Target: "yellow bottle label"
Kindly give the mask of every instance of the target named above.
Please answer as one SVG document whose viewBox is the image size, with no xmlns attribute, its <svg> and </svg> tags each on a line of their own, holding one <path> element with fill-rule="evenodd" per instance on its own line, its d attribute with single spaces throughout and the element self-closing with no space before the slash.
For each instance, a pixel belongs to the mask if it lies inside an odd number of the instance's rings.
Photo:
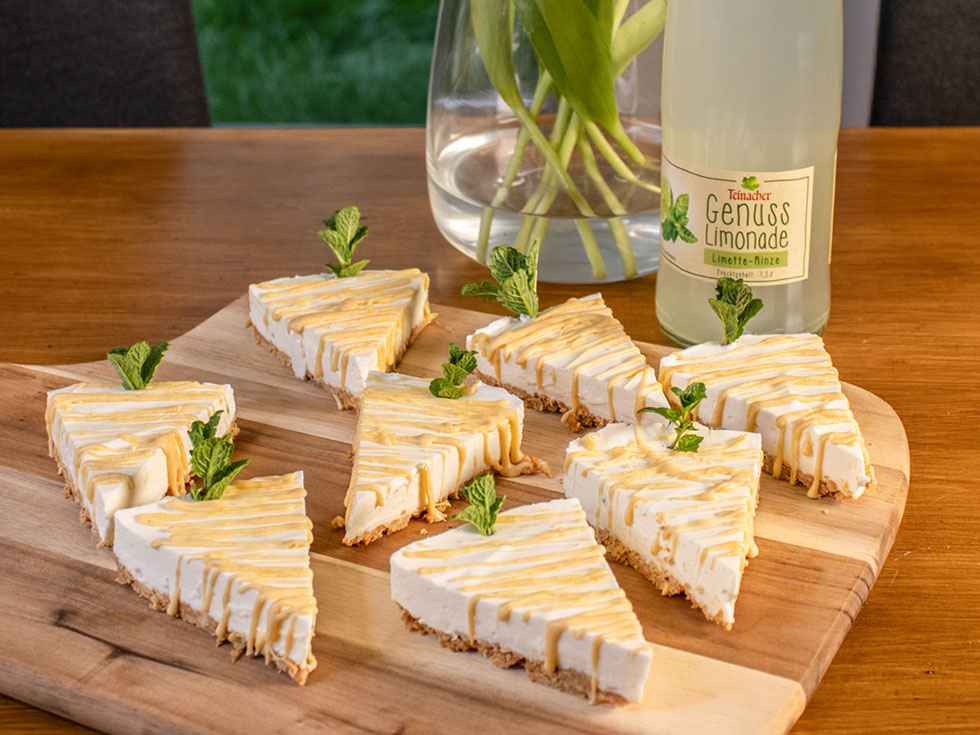
<svg viewBox="0 0 980 735">
<path fill-rule="evenodd" d="M 665 147 L 662 163 L 661 230 L 660 257 L 697 279 L 713 282 L 721 277 L 741 278 L 750 284 L 792 283 L 808 277 L 814 170 L 812 166 L 789 171 L 733 171 L 707 168 L 676 159 Z"/>
</svg>

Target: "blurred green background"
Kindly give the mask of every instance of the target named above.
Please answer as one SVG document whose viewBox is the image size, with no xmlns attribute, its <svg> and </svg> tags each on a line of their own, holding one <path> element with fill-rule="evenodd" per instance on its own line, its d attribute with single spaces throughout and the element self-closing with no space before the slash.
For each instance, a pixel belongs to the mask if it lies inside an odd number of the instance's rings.
<svg viewBox="0 0 980 735">
<path fill-rule="evenodd" d="M 424 124 L 427 84 L 439 0 L 192 0 L 199 47 L 213 123 L 284 123 L 345 124 L 349 123 Z"/>
</svg>

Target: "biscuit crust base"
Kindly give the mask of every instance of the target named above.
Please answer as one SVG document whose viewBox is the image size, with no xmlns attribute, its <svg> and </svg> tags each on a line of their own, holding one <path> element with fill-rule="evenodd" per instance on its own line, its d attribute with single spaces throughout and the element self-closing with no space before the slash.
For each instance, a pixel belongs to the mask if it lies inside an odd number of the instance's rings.
<svg viewBox="0 0 980 735">
<path fill-rule="evenodd" d="M 359 409 L 360 396 L 356 396 L 346 389 L 329 385 L 321 378 L 314 376 L 307 372 L 303 379 L 315 383 L 328 391 L 334 398 L 339 410 L 351 409 L 355 410 Z M 272 352 L 281 363 L 292 369 L 292 362 L 289 356 L 274 345 L 260 334 L 250 320 L 246 326 L 251 328 L 256 343 Z M 406 350 L 428 324 L 435 318 L 434 314 L 414 328 L 405 344 L 385 370 L 391 370 L 402 358 Z"/>
<path fill-rule="evenodd" d="M 128 584 L 141 596 L 147 599 L 153 609 L 165 612 L 171 603 L 169 595 L 157 592 L 134 578 L 130 572 L 117 561 L 119 572 L 116 580 L 122 584 Z M 298 685 L 304 685 L 309 674 L 317 665 L 315 657 L 311 654 L 305 665 L 301 666 L 283 656 L 278 655 L 272 652 L 269 659 L 279 671 L 286 672 Z M 178 615 L 187 622 L 195 625 L 212 635 L 216 635 L 218 622 L 205 612 L 195 610 L 180 602 Z M 243 634 L 231 631 L 227 633 L 223 639 L 219 638 L 218 643 L 228 641 L 231 645 L 231 659 L 236 662 L 247 649 L 247 641 Z"/>
<path fill-rule="evenodd" d="M 580 432 L 590 428 L 601 428 L 608 424 L 609 420 L 595 415 L 581 405 L 573 409 L 565 404 L 544 394 L 529 392 L 509 384 L 498 381 L 493 377 L 477 370 L 473 373 L 478 376 L 484 383 L 503 388 L 514 395 L 522 399 L 527 407 L 544 412 L 556 412 L 562 414 L 561 420 L 564 425 L 574 432 Z"/>
<path fill-rule="evenodd" d="M 435 635 L 441 645 L 455 651 L 475 650 L 485 657 L 489 658 L 494 665 L 503 668 L 523 666 L 529 679 L 556 689 L 579 695 L 588 698 L 592 704 L 600 703 L 627 704 L 628 700 L 616 693 L 593 687 L 593 675 L 575 670 L 558 667 L 552 672 L 546 671 L 544 660 L 530 660 L 519 654 L 486 641 L 466 639 L 438 631 L 424 624 L 399 605 L 404 623 L 409 630 Z"/>
<path fill-rule="evenodd" d="M 700 609 L 707 619 L 720 625 L 730 631 L 733 623 L 724 621 L 721 613 L 711 616 L 693 597 L 689 586 L 681 583 L 668 573 L 651 565 L 606 529 L 594 527 L 597 541 L 606 548 L 606 555 L 608 559 L 634 568 L 656 586 L 663 596 L 673 596 L 683 592 L 694 608 Z"/>
</svg>

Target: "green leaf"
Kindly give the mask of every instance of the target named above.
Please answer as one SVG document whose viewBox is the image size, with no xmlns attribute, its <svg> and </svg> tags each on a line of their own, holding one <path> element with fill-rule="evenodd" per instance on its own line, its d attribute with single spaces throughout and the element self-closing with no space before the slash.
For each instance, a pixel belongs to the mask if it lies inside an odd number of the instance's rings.
<svg viewBox="0 0 980 735">
<path fill-rule="evenodd" d="M 467 376 L 477 368 L 476 350 L 466 350 L 461 348 L 455 343 L 450 343 L 449 348 L 450 364 L 465 370 Z"/>
<path fill-rule="evenodd" d="M 528 262 L 525 256 L 514 248 L 504 245 L 495 248 L 491 253 L 488 265 L 492 276 L 498 283 L 502 283 L 516 272 L 527 270 Z"/>
<path fill-rule="evenodd" d="M 681 226 L 679 230 L 679 235 L 681 239 L 685 242 L 690 243 L 696 243 L 697 239 L 695 235 L 685 226 Z M 686 217 L 684 222 L 686 225 Z"/>
<path fill-rule="evenodd" d="M 360 225 L 360 212 L 356 206 L 348 206 L 334 212 L 329 219 L 324 220 L 325 229 L 317 232 L 318 236 L 327 243 L 339 261 L 339 265 L 327 264 L 328 268 L 339 278 L 350 277 L 357 275 L 369 261 L 365 260 L 352 264 L 351 260 L 354 250 L 358 244 L 368 234 L 368 227 Z"/>
<path fill-rule="evenodd" d="M 741 187 L 750 191 L 754 191 L 758 189 L 760 185 L 757 180 L 757 177 L 753 175 L 754 176 L 742 177 Z"/>
<path fill-rule="evenodd" d="M 250 460 L 237 460 L 221 470 L 208 488 L 204 499 L 207 500 L 217 499 L 221 497 L 229 485 L 241 470 L 249 464 Z"/>
<path fill-rule="evenodd" d="M 645 407 L 638 410 L 637 413 L 655 413 L 663 417 L 673 424 L 675 424 L 681 420 L 682 414 L 676 408 L 654 407 Z"/>
<path fill-rule="evenodd" d="M 129 347 L 115 347 L 107 353 L 107 358 L 113 366 L 122 381 L 123 387 L 127 390 L 139 390 L 144 388 L 151 382 L 162 359 L 169 346 L 166 342 L 157 344 L 151 347 L 146 341 L 140 341 Z"/>
<path fill-rule="evenodd" d="M 222 411 L 218 410 L 210 416 L 207 422 L 194 421 L 191 426 L 189 432 L 192 448 L 196 446 L 206 439 L 211 438 L 216 436 L 217 427 L 220 421 Z"/>
<path fill-rule="evenodd" d="M 485 300 L 497 301 L 500 287 L 496 283 L 489 281 L 484 281 L 478 284 L 474 283 L 465 284 L 462 288 L 460 293 L 465 296 L 471 296 Z"/>
<path fill-rule="evenodd" d="M 742 279 L 720 278 L 716 283 L 716 299 L 709 299 L 709 304 L 722 321 L 724 328 L 724 340 L 721 344 L 728 344 L 741 336 L 748 321 L 762 309 L 764 303 L 759 299 L 753 298 L 752 289 Z"/>
<path fill-rule="evenodd" d="M 443 378 L 437 378 L 431 381 L 429 385 L 430 393 L 437 397 L 453 399 L 457 399 L 465 395 L 467 391 L 461 386 L 463 382 L 477 367 L 476 352 L 463 349 L 453 342 L 449 344 L 449 361 L 442 364 Z"/>
<path fill-rule="evenodd" d="M 672 242 L 676 241 L 678 234 L 678 229 L 672 220 L 669 219 L 661 223 L 661 230 L 662 236 L 665 241 Z"/>
<path fill-rule="evenodd" d="M 611 49 L 612 3 L 602 1 L 588 2 L 581 0 L 515 0 L 515 7 L 540 62 L 551 76 L 557 89 L 583 121 L 597 121 L 626 149 L 636 148 L 626 136 L 620 121 L 615 96 L 615 72 Z"/>
<path fill-rule="evenodd" d="M 212 436 L 203 437 L 195 443 L 191 452 L 191 468 L 194 474 L 204 481 L 199 488 L 195 482 L 192 486 L 190 495 L 196 500 L 210 500 L 220 498 L 234 477 L 248 464 L 249 460 L 230 461 L 235 449 L 231 433 L 222 437 Z M 216 414 L 209 419 L 209 423 L 195 422 L 206 428 L 213 422 L 216 428 Z M 203 427 L 200 432 L 207 431 Z"/>
<path fill-rule="evenodd" d="M 494 87 L 503 100 L 512 108 L 524 105 L 517 83 L 513 65 L 512 48 L 514 12 L 513 2 L 506 0 L 471 0 L 470 5 L 471 22 L 482 62 Z"/>
<path fill-rule="evenodd" d="M 436 378 L 431 381 L 429 385 L 430 393 L 436 397 L 442 398 L 455 399 L 460 398 L 466 394 L 466 389 L 458 385 L 452 380 L 448 378 Z"/>
<path fill-rule="evenodd" d="M 683 390 L 675 386 L 671 388 L 672 392 L 677 396 L 681 405 L 682 418 L 687 419 L 689 415 L 706 396 L 706 385 L 702 382 L 695 382 L 690 384 Z"/>
<path fill-rule="evenodd" d="M 511 274 L 501 285 L 498 300 L 501 305 L 517 314 L 525 314 L 534 319 L 538 314 L 538 300 L 537 295 L 530 283 L 529 277 L 526 271 Z"/>
<path fill-rule="evenodd" d="M 689 206 L 689 195 L 685 193 L 680 195 L 677 197 L 672 209 L 673 214 L 672 218 L 676 221 L 686 216 Z"/>
<path fill-rule="evenodd" d="M 671 448 L 676 451 L 689 452 L 697 452 L 699 447 L 704 437 L 694 434 L 683 434 L 677 438 Z"/>
<path fill-rule="evenodd" d="M 493 475 L 488 474 L 476 477 L 461 490 L 463 495 L 471 504 L 452 518 L 470 522 L 485 536 L 491 535 L 500 509 L 506 497 L 496 497 L 495 483 Z"/>
</svg>

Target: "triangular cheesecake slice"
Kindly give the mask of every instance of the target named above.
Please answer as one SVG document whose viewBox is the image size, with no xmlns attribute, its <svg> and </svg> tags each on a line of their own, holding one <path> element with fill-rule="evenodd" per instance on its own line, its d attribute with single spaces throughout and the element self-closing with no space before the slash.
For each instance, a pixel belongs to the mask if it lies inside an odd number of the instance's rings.
<svg viewBox="0 0 980 735">
<path fill-rule="evenodd" d="M 66 495 L 80 502 L 82 519 L 90 521 L 101 544 L 111 545 L 113 538 L 113 517 L 117 510 L 158 500 L 168 494 L 183 494 L 190 471 L 190 439 L 187 431 L 195 420 L 206 421 L 216 411 L 222 411 L 218 426 L 218 436 L 234 430 L 235 402 L 230 385 L 190 382 L 154 382 L 139 390 L 126 390 L 117 384 L 78 383 L 48 393 L 45 418 L 49 440 L 49 454 L 57 460 L 59 472 L 66 479 Z"/>
<path fill-rule="evenodd" d="M 664 387 L 684 388 L 692 382 L 704 382 L 708 394 L 696 409 L 696 419 L 711 426 L 761 433 L 766 470 L 776 477 L 806 484 L 810 498 L 828 495 L 857 499 L 875 480 L 865 441 L 841 388 L 838 375 L 820 337 L 812 334 L 786 335 L 744 335 L 730 345 L 707 342 L 664 357 L 659 366 Z"/>
<path fill-rule="evenodd" d="M 651 661 L 651 650 L 628 599 L 611 571 L 577 500 L 560 499 L 521 507 L 499 514 L 493 534 L 485 537 L 469 524 L 408 545 L 390 557 L 392 598 L 400 605 L 408 628 L 436 634 L 441 644 L 455 650 L 477 649 L 500 666 L 523 665 L 531 679 L 559 689 L 587 696 L 593 701 L 638 701 L 642 696 Z"/>
<path fill-rule="evenodd" d="M 682 592 L 710 619 L 729 629 L 734 621 L 734 608 L 747 558 L 755 553 L 753 529 L 762 459 L 758 434 L 697 428 L 696 434 L 704 437 L 697 453 L 668 450 L 674 431 L 663 425 L 637 425 L 613 424 L 571 442 L 567 451 L 564 482 L 566 496 L 578 498 L 612 559 L 633 566 L 668 595 Z"/>
<path fill-rule="evenodd" d="M 155 608 L 183 618 L 233 645 L 233 655 L 262 655 L 302 685 L 316 664 L 311 648 L 317 610 L 310 565 L 311 523 L 305 514 L 305 492 L 302 471 L 287 475 L 266 477 L 231 483 L 220 499 L 196 502 L 188 498 L 170 498 L 117 513 L 115 552 L 120 573 L 119 582 L 128 583 Z"/>
<path fill-rule="evenodd" d="M 365 271 L 354 277 L 336 278 L 330 274 L 288 277 L 250 285 L 249 290 L 250 321 L 257 340 L 274 351 L 293 371 L 296 377 L 310 379 L 327 387 L 341 408 L 356 408 L 369 372 L 391 370 L 411 342 L 432 319 L 428 304 L 428 276 L 416 268 L 398 271 Z"/>
<path fill-rule="evenodd" d="M 597 293 L 583 298 L 573 298 L 543 311 L 535 319 L 506 317 L 497 320 L 467 337 L 467 349 L 477 350 L 478 374 L 486 382 L 504 387 L 524 399 L 528 406 L 543 411 L 560 411 L 565 424 L 574 430 L 592 426 L 601 426 L 611 421 L 637 422 L 636 410 L 649 406 L 668 406 L 663 391 L 652 368 Z M 656 423 L 655 414 L 643 414 Z"/>
<path fill-rule="evenodd" d="M 353 470 L 345 502 L 346 511 L 344 544 L 367 543 L 406 526 L 411 518 L 426 512 L 429 522 L 442 521 L 448 497 L 457 493 L 461 485 L 491 469 L 507 477 L 547 470 L 543 463 L 525 456 L 521 448 L 524 412 L 523 403 L 503 389 L 476 383 L 461 399 L 436 398 L 429 390 L 430 381 L 396 373 L 370 373 L 361 403 L 353 449 Z"/>
</svg>

